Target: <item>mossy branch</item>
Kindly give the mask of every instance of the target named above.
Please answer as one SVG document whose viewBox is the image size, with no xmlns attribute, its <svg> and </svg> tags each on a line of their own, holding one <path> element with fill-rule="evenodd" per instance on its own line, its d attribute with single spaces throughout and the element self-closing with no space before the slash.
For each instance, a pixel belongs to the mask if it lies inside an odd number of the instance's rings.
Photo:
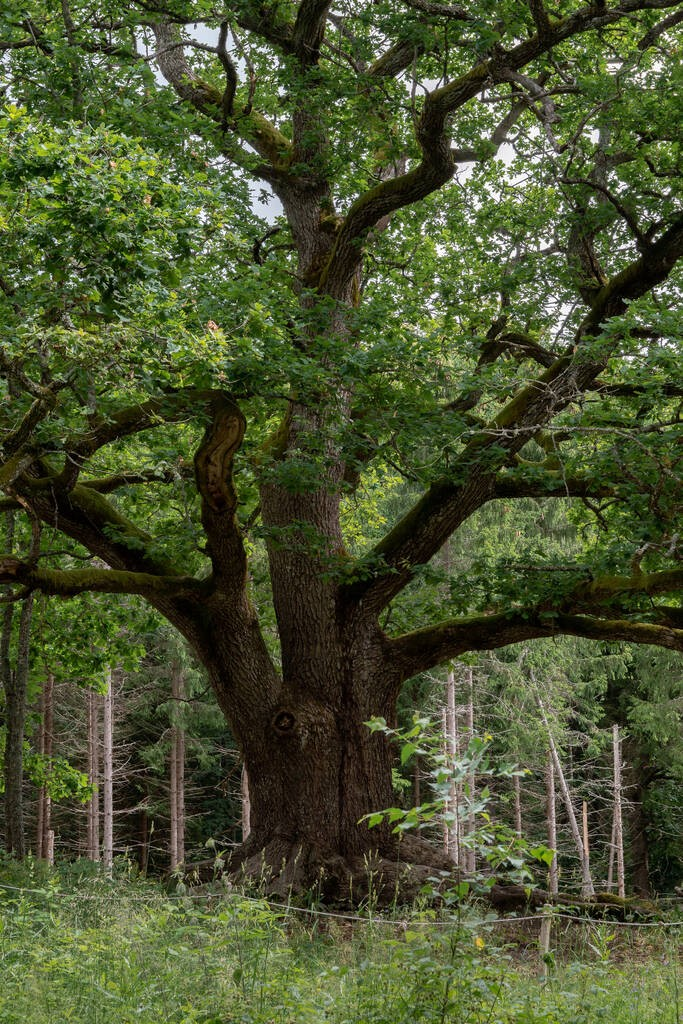
<svg viewBox="0 0 683 1024">
<path fill-rule="evenodd" d="M 683 568 L 678 568 L 649 573 L 638 573 L 632 576 L 602 576 L 575 588 L 570 596 L 570 601 L 576 606 L 589 606 L 608 605 L 616 599 L 628 595 L 646 595 L 650 597 L 666 593 L 683 594 Z"/>
<path fill-rule="evenodd" d="M 597 615 L 540 612 L 536 609 L 522 609 L 503 612 L 459 617 L 420 629 L 386 641 L 386 655 L 400 670 L 402 680 L 411 677 L 470 651 L 491 650 L 527 640 L 563 635 L 570 635 L 610 642 L 620 641 L 659 646 L 683 653 L 683 629 L 669 624 L 632 621 L 626 618 L 604 618 Z"/>
<path fill-rule="evenodd" d="M 70 491 L 61 490 L 55 486 L 56 477 L 33 479 L 25 477 L 15 483 L 15 488 L 35 515 L 50 525 L 58 522 L 60 531 L 75 540 L 115 569 L 147 573 L 157 576 L 177 577 L 181 575 L 169 560 L 156 551 L 154 539 L 115 508 L 104 496 L 82 484 L 77 485 Z"/>
<path fill-rule="evenodd" d="M 614 498 L 619 494 L 617 488 L 600 480 L 584 476 L 572 476 L 564 475 L 561 470 L 547 469 L 539 475 L 537 464 L 529 464 L 529 468 L 534 470 L 532 475 L 525 475 L 523 469 L 499 474 L 494 483 L 494 499 L 539 498 L 560 498 L 575 497 L 600 500 Z"/>
<path fill-rule="evenodd" d="M 30 590 L 37 590 L 50 596 L 71 597 L 88 592 L 137 595 L 149 598 L 201 596 L 206 587 L 206 583 L 187 576 L 160 576 L 147 573 L 100 569 L 60 570 L 38 567 L 28 562 L 11 557 L 1 557 L 0 562 L 0 584 L 9 585 L 18 584 Z"/>
<path fill-rule="evenodd" d="M 68 439 L 65 446 L 73 457 L 87 458 L 106 445 L 113 442 L 165 423 L 171 423 L 186 418 L 220 392 L 204 389 L 188 388 L 169 392 L 140 403 L 111 412 L 105 417 L 94 420 L 89 430 Z"/>
</svg>

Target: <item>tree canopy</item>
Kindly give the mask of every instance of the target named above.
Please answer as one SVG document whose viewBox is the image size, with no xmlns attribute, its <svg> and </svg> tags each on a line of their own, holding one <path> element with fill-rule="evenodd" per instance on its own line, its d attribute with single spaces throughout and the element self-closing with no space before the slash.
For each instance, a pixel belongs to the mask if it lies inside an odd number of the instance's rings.
<svg viewBox="0 0 683 1024">
<path fill-rule="evenodd" d="M 0 41 L 5 107 L 2 119 L 1 395 L 3 507 L 46 525 L 41 549 L 3 555 L 0 576 L 11 601 L 35 590 L 64 597 L 88 591 L 141 595 L 176 625 L 200 654 L 247 759 L 258 761 L 252 733 L 281 744 L 271 770 L 286 778 L 284 748 L 293 733 L 305 740 L 354 717 L 391 713 L 402 681 L 462 653 L 562 634 L 683 649 L 681 542 L 681 404 L 680 259 L 683 247 L 677 120 L 681 73 L 676 57 L 680 4 L 666 0 L 446 4 L 422 0 L 380 0 L 372 4 L 140 1 L 109 4 L 105 16 L 67 0 L 4 12 Z M 392 630 L 392 608 L 453 535 L 491 506 L 519 509 L 564 502 L 582 537 L 569 556 L 530 543 L 491 553 L 473 548 L 430 619 L 401 616 L 404 632 Z M 374 763 L 365 739 L 346 737 L 340 764 Z M 341 816 L 347 834 L 366 808 L 360 801 Z M 267 551 L 270 597 L 254 588 Z"/>
</svg>

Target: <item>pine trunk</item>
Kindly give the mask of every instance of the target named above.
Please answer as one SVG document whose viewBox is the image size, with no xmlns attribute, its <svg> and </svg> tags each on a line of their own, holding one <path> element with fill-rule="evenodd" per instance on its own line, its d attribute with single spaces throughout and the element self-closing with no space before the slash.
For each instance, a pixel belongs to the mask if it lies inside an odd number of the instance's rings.
<svg viewBox="0 0 683 1024">
<path fill-rule="evenodd" d="M 522 838 L 523 825 L 522 824 L 521 789 L 520 777 L 514 774 L 513 779 L 514 820 L 515 832 L 519 840 Z"/>
<path fill-rule="evenodd" d="M 242 765 L 240 784 L 242 841 L 244 842 L 249 836 L 251 828 L 250 827 L 251 813 L 249 791 L 249 782 L 246 768 Z"/>
<path fill-rule="evenodd" d="M 466 708 L 467 743 L 469 744 L 474 736 L 474 687 L 472 666 L 468 664 L 466 668 L 467 690 L 468 698 Z M 475 817 L 473 809 L 476 793 L 476 776 L 473 770 L 469 774 L 469 780 L 468 784 L 470 808 L 467 819 L 466 832 L 467 836 L 473 836 L 475 829 Z M 465 868 L 472 875 L 476 870 L 476 850 L 472 847 L 468 847 Z"/>
<path fill-rule="evenodd" d="M 549 867 L 548 878 L 548 889 L 551 895 L 557 895 L 558 891 L 557 831 L 555 780 L 554 759 L 549 749 L 545 775 L 546 781 L 546 806 L 548 847 L 555 852 Z"/>
<path fill-rule="evenodd" d="M 622 805 L 622 776 L 621 745 L 619 733 L 619 725 L 613 725 L 614 799 L 613 816 L 614 814 L 613 841 L 616 858 L 617 876 L 617 895 L 625 898 L 625 880 L 623 834 Z"/>
<path fill-rule="evenodd" d="M 44 759 L 48 770 L 53 754 L 54 716 L 54 674 L 49 673 L 45 682 L 40 701 L 41 722 L 38 739 L 38 751 Z M 47 786 L 40 786 L 38 798 L 36 837 L 36 857 L 50 861 L 51 802 Z"/>
<path fill-rule="evenodd" d="M 648 779 L 648 769 L 642 766 L 642 755 L 636 742 L 627 735 L 622 740 L 622 749 L 625 760 L 623 768 L 623 789 L 628 792 L 628 802 L 626 810 L 628 833 L 628 851 L 630 867 L 630 876 L 634 892 L 639 896 L 647 898 L 652 895 L 652 888 L 649 865 L 649 848 L 648 829 L 649 823 L 644 804 Z"/>
<path fill-rule="evenodd" d="M 4 797 L 6 844 L 7 851 L 22 860 L 26 852 L 24 825 L 23 787 L 24 783 L 24 755 L 23 748 L 25 731 L 31 621 L 33 606 L 33 595 L 29 594 L 22 603 L 17 644 L 17 651 L 14 668 L 10 667 L 8 655 L 4 668 L 6 738 L 5 743 L 4 778 Z M 7 639 L 7 653 L 9 656 L 9 637 L 3 636 L 3 649 Z"/>
<path fill-rule="evenodd" d="M 100 861 L 100 803 L 99 780 L 100 772 L 99 768 L 100 752 L 99 717 L 100 695 L 89 689 L 86 694 L 87 700 L 88 772 L 89 781 L 93 789 L 92 795 L 87 805 L 87 857 L 94 862 Z"/>
<path fill-rule="evenodd" d="M 172 697 L 174 702 L 173 723 L 171 733 L 170 772 L 170 868 L 172 872 L 185 861 L 185 781 L 184 777 L 185 765 L 185 736 L 183 728 L 179 723 L 179 703 L 185 699 L 185 691 L 183 671 L 179 662 L 173 661 L 171 668 Z"/>
<path fill-rule="evenodd" d="M 106 674 L 106 690 L 104 695 L 103 732 L 103 830 L 102 861 L 106 873 L 111 874 L 113 866 L 113 673 L 109 667 Z"/>
<path fill-rule="evenodd" d="M 590 871 L 589 851 L 587 847 L 586 828 L 583 829 L 584 835 L 580 831 L 571 795 L 564 773 L 552 732 L 541 700 L 537 697 L 537 701 L 544 725 L 547 731 L 554 771 L 558 780 L 574 843 L 579 858 L 581 869 L 581 894 L 583 898 L 592 898 L 595 892 Z"/>
<path fill-rule="evenodd" d="M 455 763 L 459 753 L 458 746 L 458 729 L 456 705 L 456 683 L 454 670 L 450 666 L 447 678 L 446 727 L 447 751 L 451 765 Z M 446 837 L 447 841 L 446 850 L 455 866 L 459 868 L 461 858 L 460 841 L 459 796 L 458 787 L 453 775 L 449 787 L 448 811 L 452 818 L 452 823 L 448 826 Z"/>
</svg>

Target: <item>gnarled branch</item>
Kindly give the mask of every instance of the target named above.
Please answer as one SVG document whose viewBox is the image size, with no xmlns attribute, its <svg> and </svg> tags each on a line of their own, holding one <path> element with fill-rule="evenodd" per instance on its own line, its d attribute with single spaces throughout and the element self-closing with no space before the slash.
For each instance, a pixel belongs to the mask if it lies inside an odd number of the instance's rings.
<svg viewBox="0 0 683 1024">
<path fill-rule="evenodd" d="M 217 585 L 237 593 L 243 589 L 246 577 L 246 553 L 236 517 L 237 495 L 232 476 L 234 457 L 242 442 L 245 430 L 245 419 L 239 407 L 226 396 L 218 396 L 212 402 L 212 417 L 194 459 L 196 483 L 202 500 L 202 521 L 207 537 L 207 551 L 211 558 Z"/>
</svg>

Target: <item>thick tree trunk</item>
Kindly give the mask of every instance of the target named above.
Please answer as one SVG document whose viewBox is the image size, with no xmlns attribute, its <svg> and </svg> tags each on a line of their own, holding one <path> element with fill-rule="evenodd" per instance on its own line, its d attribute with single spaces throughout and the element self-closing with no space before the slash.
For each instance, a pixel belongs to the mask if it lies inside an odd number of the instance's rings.
<svg viewBox="0 0 683 1024">
<path fill-rule="evenodd" d="M 391 770 L 396 754 L 384 733 L 372 732 L 365 723 L 374 716 L 382 716 L 390 724 L 394 721 L 398 682 L 387 675 L 381 652 L 381 637 L 367 631 L 360 621 L 348 623 L 345 630 L 326 631 L 319 615 L 318 628 L 298 633 L 286 658 L 283 653 L 285 680 L 278 684 L 272 673 L 259 680 L 256 669 L 265 667 L 255 646 L 250 660 L 241 646 L 241 664 L 236 650 L 220 664 L 215 658 L 228 631 L 220 630 L 202 652 L 220 701 L 240 746 L 249 782 L 249 835 L 231 859 L 231 870 L 264 877 L 271 891 L 280 893 L 316 885 L 329 898 L 345 899 L 362 895 L 373 860 L 381 862 L 380 873 L 386 885 L 394 885 L 400 851 L 398 840 L 387 825 L 371 829 L 360 819 L 394 804 Z M 427 855 L 426 846 L 421 858 L 425 864 L 448 864 L 438 852 Z M 240 691 L 261 684 L 252 701 L 240 700 Z M 411 852 L 405 859 L 415 860 L 415 842 L 405 841 Z"/>
<path fill-rule="evenodd" d="M 340 495 L 346 467 L 328 425 L 349 416 L 349 396 L 341 389 L 305 406 L 293 399 L 271 447 L 264 452 L 260 491 L 262 527 L 266 541 L 282 668 L 275 669 L 248 595 L 246 554 L 236 517 L 237 499 L 232 480 L 232 457 L 241 442 L 245 426 L 239 410 L 229 400 L 214 402 L 213 417 L 195 457 L 196 482 L 202 499 L 202 519 L 214 568 L 213 586 L 199 616 L 176 603 L 169 611 L 207 668 L 219 702 L 240 747 L 249 782 L 250 833 L 231 859 L 231 868 L 266 879 L 271 891 L 280 893 L 315 886 L 329 897 L 350 899 L 382 881 L 393 892 L 400 847 L 388 824 L 370 830 L 363 818 L 393 805 L 392 778 L 393 749 L 384 733 L 370 731 L 365 722 L 378 715 L 393 725 L 402 675 L 387 654 L 387 640 L 377 623 L 377 612 L 346 595 L 340 584 L 349 565 L 340 527 Z M 316 197 L 302 197 L 307 213 L 294 230 L 303 280 L 314 287 L 319 255 L 328 253 L 334 240 L 321 226 L 321 211 Z M 356 282 L 354 274 L 343 291 L 300 340 L 302 350 L 319 343 L 322 333 L 343 340 Z M 449 864 L 445 857 L 425 848 L 430 867 Z M 315 469 L 316 490 L 306 490 L 306 463 Z M 405 839 L 400 846 L 411 848 L 405 860 L 416 861 L 417 840 Z"/>
</svg>

